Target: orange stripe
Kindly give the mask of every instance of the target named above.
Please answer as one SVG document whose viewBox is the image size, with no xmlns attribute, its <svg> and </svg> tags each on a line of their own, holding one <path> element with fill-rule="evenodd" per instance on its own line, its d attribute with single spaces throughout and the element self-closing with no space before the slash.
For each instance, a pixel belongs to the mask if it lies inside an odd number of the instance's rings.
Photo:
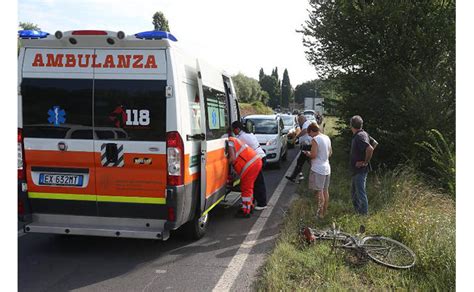
<svg viewBox="0 0 474 292">
<path fill-rule="evenodd" d="M 27 179 L 29 190 L 36 192 L 44 192 L 53 193 L 58 191 L 58 187 L 46 186 L 36 186 L 31 179 L 31 166 L 54 167 L 64 167 L 85 168 L 89 169 L 89 183 L 86 188 L 68 187 L 61 187 L 61 193 L 93 194 L 104 195 L 155 197 L 165 197 L 167 170 L 166 154 L 134 154 L 128 153 L 124 154 L 125 167 L 101 167 L 101 154 L 97 152 L 88 152 L 70 151 L 64 152 L 45 150 L 25 150 L 25 159 L 27 166 Z M 206 192 L 207 197 L 226 184 L 229 168 L 223 149 L 208 152 L 206 170 L 207 175 Z M 200 178 L 200 170 L 192 175 L 189 171 L 190 155 L 186 153 L 184 164 L 184 183 L 188 184 Z M 153 162 L 149 165 L 134 164 L 134 158 L 151 158 Z"/>
<path fill-rule="evenodd" d="M 206 166 L 206 198 L 219 189 L 226 185 L 229 171 L 229 167 L 228 160 L 225 155 L 224 149 L 222 148 L 217 150 L 211 151 L 207 153 Z"/>
<path fill-rule="evenodd" d="M 191 162 L 190 159 L 190 154 L 185 154 L 184 161 L 184 183 L 187 184 L 188 184 L 200 178 L 200 172 L 199 165 L 196 167 L 198 167 L 198 171 L 196 173 L 190 174 L 190 172 L 189 167 Z"/>
<path fill-rule="evenodd" d="M 140 154 L 128 153 L 124 154 L 124 167 L 103 167 L 101 164 L 101 153 L 95 152 L 95 160 L 97 165 L 96 172 L 96 183 L 97 195 L 116 196 L 150 197 L 157 198 L 164 198 L 165 194 L 167 174 L 166 154 Z M 151 159 L 151 164 L 136 164 L 134 158 L 146 158 Z"/>
<path fill-rule="evenodd" d="M 88 186 L 85 188 L 69 187 L 61 187 L 61 192 L 66 193 L 89 194 L 95 194 L 95 169 L 93 157 L 93 153 L 89 152 L 69 151 L 60 152 L 62 151 L 42 150 L 25 150 L 25 160 L 27 164 L 27 178 L 28 190 L 34 192 L 46 192 L 51 193 L 58 192 L 58 187 L 44 186 L 37 186 L 32 182 L 31 168 L 35 166 L 48 167 L 67 167 L 84 168 L 89 169 L 90 178 Z"/>
</svg>

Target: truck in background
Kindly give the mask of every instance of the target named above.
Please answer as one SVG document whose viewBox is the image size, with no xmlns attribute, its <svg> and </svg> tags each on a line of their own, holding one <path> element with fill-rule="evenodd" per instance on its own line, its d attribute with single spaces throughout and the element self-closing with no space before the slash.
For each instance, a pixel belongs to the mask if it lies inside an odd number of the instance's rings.
<svg viewBox="0 0 474 292">
<path fill-rule="evenodd" d="M 304 109 L 305 111 L 310 110 L 314 110 L 315 113 L 319 112 L 322 116 L 324 113 L 324 105 L 323 107 L 324 98 L 320 97 L 305 97 L 304 100 Z"/>
</svg>

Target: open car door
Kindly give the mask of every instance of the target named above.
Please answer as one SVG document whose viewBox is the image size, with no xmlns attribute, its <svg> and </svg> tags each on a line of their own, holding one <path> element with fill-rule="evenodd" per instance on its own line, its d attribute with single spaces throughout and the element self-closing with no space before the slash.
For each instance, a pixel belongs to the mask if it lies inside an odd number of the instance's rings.
<svg viewBox="0 0 474 292">
<path fill-rule="evenodd" d="M 201 111 L 201 124 L 203 127 L 204 134 L 201 147 L 201 210 L 204 215 L 218 203 L 223 199 L 226 193 L 226 188 L 229 171 L 229 165 L 227 149 L 226 147 L 228 138 L 229 120 L 230 113 L 223 79 L 223 72 L 216 69 L 202 62 L 197 61 L 199 96 Z"/>
</svg>

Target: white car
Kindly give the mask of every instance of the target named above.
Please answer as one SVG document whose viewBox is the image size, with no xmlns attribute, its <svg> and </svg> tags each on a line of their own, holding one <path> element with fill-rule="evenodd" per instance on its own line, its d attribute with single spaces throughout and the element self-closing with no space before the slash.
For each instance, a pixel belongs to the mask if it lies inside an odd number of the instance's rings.
<svg viewBox="0 0 474 292">
<path fill-rule="evenodd" d="M 261 146 L 266 154 L 267 163 L 276 163 L 279 168 L 281 160 L 285 160 L 287 155 L 287 135 L 288 131 L 284 129 L 283 121 L 279 115 L 249 115 L 244 118 L 244 123 L 247 125 L 251 125 L 251 130 L 255 135 Z"/>
<path fill-rule="evenodd" d="M 295 115 L 285 114 L 280 115 L 283 121 L 285 131 L 289 131 L 287 133 L 287 139 L 288 147 L 290 148 L 294 148 L 296 141 L 297 141 L 296 136 L 299 132 L 300 131 L 296 116 Z"/>
</svg>

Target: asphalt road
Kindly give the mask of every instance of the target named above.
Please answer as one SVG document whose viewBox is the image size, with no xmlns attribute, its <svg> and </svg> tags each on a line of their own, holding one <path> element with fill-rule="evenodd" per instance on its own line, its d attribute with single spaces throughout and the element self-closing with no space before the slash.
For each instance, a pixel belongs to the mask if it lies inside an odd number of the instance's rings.
<svg viewBox="0 0 474 292">
<path fill-rule="evenodd" d="M 40 234 L 25 234 L 18 237 L 18 291 L 188 291 L 212 291 L 226 270 L 261 213 L 256 211 L 251 219 L 241 219 L 233 218 L 238 206 L 229 208 L 218 206 L 210 213 L 211 220 L 208 232 L 205 237 L 197 241 L 186 241 L 173 235 L 165 242 L 158 241 L 118 238 L 87 237 Z M 268 218 L 258 239 L 251 249 L 230 290 L 235 291 L 252 291 L 252 286 L 258 271 L 266 256 L 272 249 L 286 210 L 294 197 L 295 185 L 289 183 L 285 187 Z M 284 179 L 284 175 L 297 153 L 297 149 L 289 150 L 287 161 L 283 163 L 281 169 L 267 168 L 264 172 L 269 200 L 280 182 Z"/>
</svg>

